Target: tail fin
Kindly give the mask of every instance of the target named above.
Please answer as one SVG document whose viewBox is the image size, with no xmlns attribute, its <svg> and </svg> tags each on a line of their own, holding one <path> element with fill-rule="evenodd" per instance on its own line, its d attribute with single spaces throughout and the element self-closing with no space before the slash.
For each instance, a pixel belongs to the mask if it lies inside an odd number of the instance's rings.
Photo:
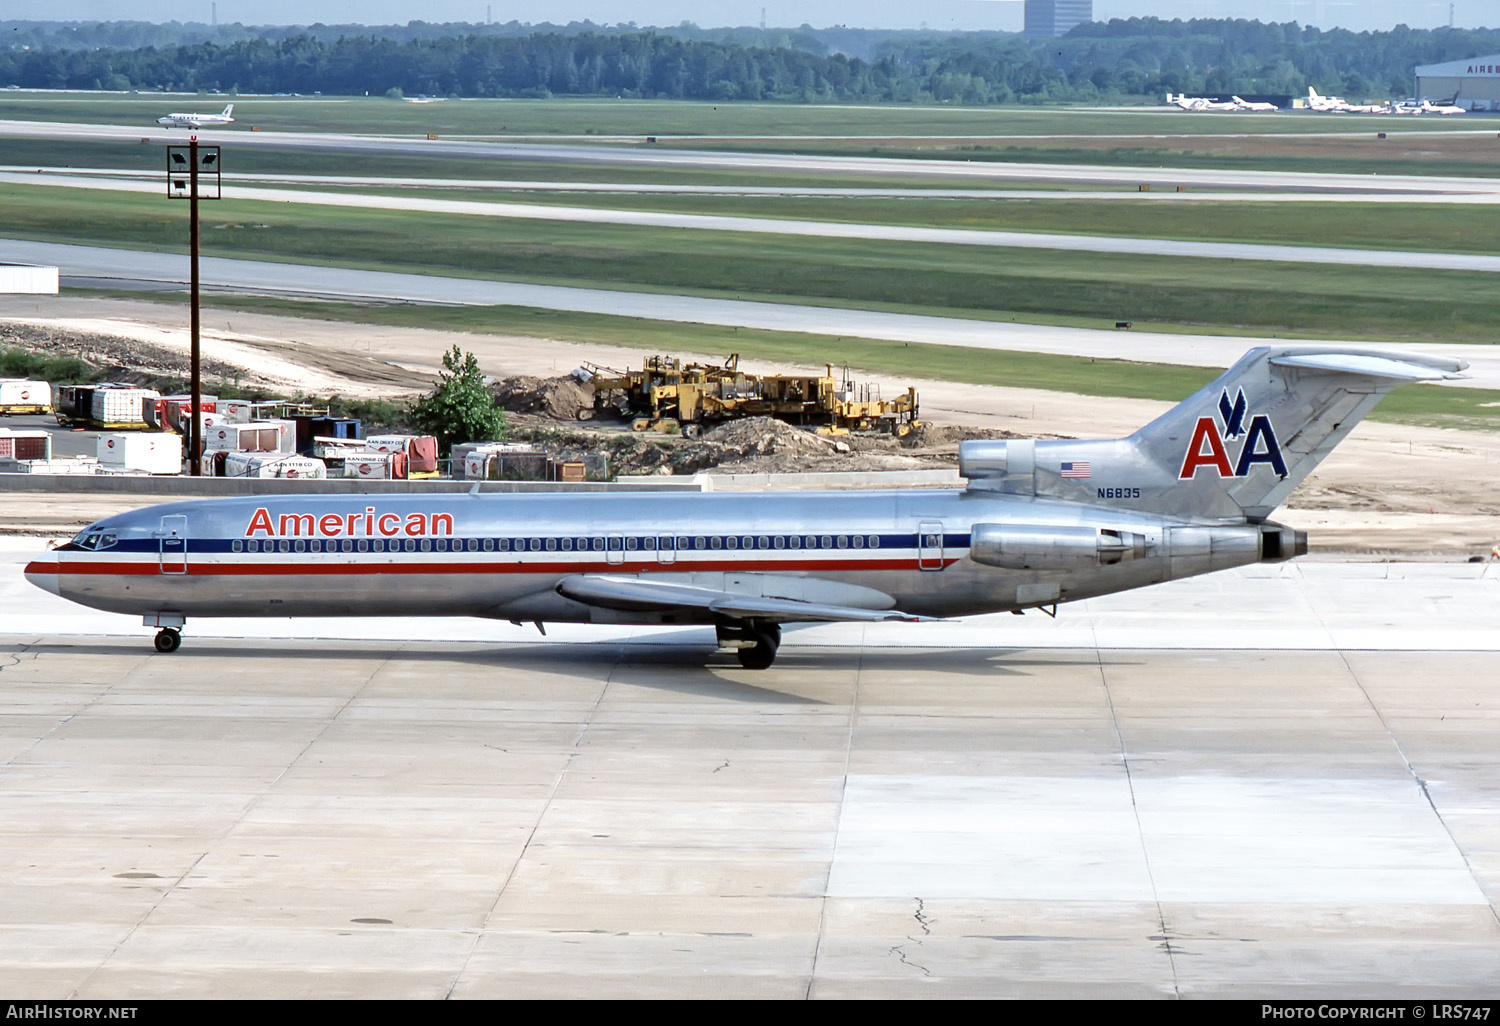
<svg viewBox="0 0 1500 1026">
<path fill-rule="evenodd" d="M 1316 92 L 1315 88 L 1309 86 L 1308 93 L 1308 98 L 1311 100 L 1316 100 L 1322 98 Z"/>
<path fill-rule="evenodd" d="M 221 115 L 223 117 L 227 118 L 232 117 L 232 113 L 234 105 L 235 104 L 231 103 L 226 105 Z"/>
<path fill-rule="evenodd" d="M 965 442 L 960 447 L 961 472 L 971 479 L 970 487 L 1084 502 L 1110 501 L 1123 507 L 1184 516 L 1258 520 L 1267 517 L 1392 388 L 1407 382 L 1455 378 L 1467 365 L 1464 361 L 1433 356 L 1340 347 L 1288 346 L 1255 348 L 1208 386 L 1126 439 L 1103 441 Z"/>
</svg>

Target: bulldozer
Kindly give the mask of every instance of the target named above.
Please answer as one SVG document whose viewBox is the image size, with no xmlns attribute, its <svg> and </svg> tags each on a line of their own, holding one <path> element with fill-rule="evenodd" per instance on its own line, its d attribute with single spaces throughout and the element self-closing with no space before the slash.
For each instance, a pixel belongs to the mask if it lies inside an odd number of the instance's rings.
<svg viewBox="0 0 1500 1026">
<path fill-rule="evenodd" d="M 846 365 L 838 378 L 831 363 L 822 375 L 753 375 L 739 370 L 739 354 L 731 354 L 722 365 L 686 364 L 676 357 L 650 356 L 639 371 L 618 371 L 590 365 L 596 410 L 631 417 L 634 430 L 682 434 L 691 438 L 723 421 L 765 415 L 832 434 L 854 431 L 882 431 L 902 437 L 917 425 L 918 399 L 916 389 L 909 386 L 904 395 L 888 400 L 880 397 L 878 386 L 855 384 Z"/>
</svg>

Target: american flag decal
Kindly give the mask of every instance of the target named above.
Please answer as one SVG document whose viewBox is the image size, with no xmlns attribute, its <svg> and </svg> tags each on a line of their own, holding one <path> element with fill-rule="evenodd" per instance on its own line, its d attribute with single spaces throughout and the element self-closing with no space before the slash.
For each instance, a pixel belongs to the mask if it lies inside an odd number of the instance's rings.
<svg viewBox="0 0 1500 1026">
<path fill-rule="evenodd" d="M 1061 462 L 1061 479 L 1088 479 L 1091 474 L 1091 467 L 1088 461 Z"/>
</svg>

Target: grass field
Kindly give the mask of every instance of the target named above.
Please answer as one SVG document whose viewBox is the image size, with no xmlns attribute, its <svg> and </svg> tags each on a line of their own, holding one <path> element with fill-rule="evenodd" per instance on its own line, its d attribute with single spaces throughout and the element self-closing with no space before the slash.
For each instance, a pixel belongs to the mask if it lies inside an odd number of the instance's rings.
<svg viewBox="0 0 1500 1026">
<path fill-rule="evenodd" d="M 224 200 L 209 206 L 202 236 L 205 254 L 723 297 L 746 298 L 1097 327 L 1128 319 L 1139 326 L 1319 338 L 1492 341 L 1497 288 L 1494 275 L 1232 261 L 1182 261 L 1169 258 L 828 239 L 347 209 Z M 0 215 L 10 236 L 181 252 L 186 244 L 184 204 L 153 196 L 14 186 L 0 190 Z"/>
<path fill-rule="evenodd" d="M 661 144 L 680 148 L 915 159 L 1068 164 L 1090 166 L 1139 168 L 1156 183 L 1170 182 L 1172 169 L 1215 169 L 1319 173 L 1491 177 L 1500 151 L 1496 135 L 1500 122 L 1476 115 L 1468 131 L 1393 132 L 1382 122 L 1359 132 L 1290 134 L 1148 136 L 981 139 L 795 140 L 663 140 Z"/>
<path fill-rule="evenodd" d="M 827 363 L 902 380 L 936 380 L 1070 392 L 1086 395 L 1180 401 L 1214 378 L 1218 372 L 1207 368 L 899 343 L 890 341 L 744 329 L 514 307 L 375 306 L 267 298 L 214 296 L 208 301 L 215 307 L 349 322 L 525 336 L 636 349 L 646 352 L 699 353 L 717 357 L 736 352 L 747 358 L 807 366 Z M 1398 389 L 1384 400 L 1371 419 L 1394 423 L 1494 431 L 1500 430 L 1500 391 L 1423 386 Z M 181 297 L 160 294 L 146 297 L 161 302 L 183 303 Z M 136 299 L 144 298 L 140 293 L 101 293 Z"/>
<path fill-rule="evenodd" d="M 204 254 L 485 278 L 1088 327 L 1132 321 L 1138 329 L 1340 340 L 1493 342 L 1498 281 L 1487 274 L 1150 257 L 829 239 L 325 207 L 269 202 L 221 201 L 205 207 Z M 476 137 L 646 135 L 696 137 L 680 145 L 1127 165 L 1263 167 L 1284 170 L 1491 174 L 1500 145 L 1486 119 L 1194 115 L 1163 111 L 679 103 L 607 100 L 469 101 L 418 105 L 383 99 L 235 98 L 238 125 L 203 136 L 224 146 L 229 172 L 701 186 L 953 187 L 954 182 L 908 175 L 814 174 L 463 157 L 362 155 L 235 146 L 235 136 L 251 127 Z M 1021 181 L 993 186 L 994 199 L 854 198 L 430 191 L 441 196 L 849 222 L 1460 252 L 1493 252 L 1500 209 L 1474 205 L 1099 200 L 1085 186 L 1055 200 L 1006 197 Z M 290 309 L 327 316 L 598 341 L 658 350 L 737 351 L 771 360 L 848 362 L 866 371 L 1164 399 L 1178 399 L 1209 379 L 1205 370 L 739 330 L 512 308 L 373 308 L 295 303 Z M 0 185 L 0 217 L 9 236 L 184 253 L 186 205 L 158 196 Z M 151 125 L 167 110 L 215 110 L 232 98 L 0 93 L 0 117 Z M 14 139 L 0 151 L 0 164 L 121 168 L 158 173 L 164 160 L 160 144 Z M 1495 427 L 1495 396 L 1470 390 L 1404 389 L 1380 408 L 1385 419 Z M 788 140 L 818 135 L 879 135 L 881 140 Z M 271 300 L 213 299 L 263 309 Z M 704 143 L 713 134 L 767 137 Z M 1121 332 L 1122 357 L 1129 357 L 1130 334 Z M 1170 169 L 1151 178 L 1170 188 Z M 934 141 L 942 135 L 987 137 Z"/>
<path fill-rule="evenodd" d="M 1088 193 L 1050 199 L 1008 197 L 998 191 L 993 198 L 893 197 L 870 198 L 630 194 L 510 191 L 455 198 L 451 191 L 377 189 L 358 186 L 344 191 L 380 195 L 424 195 L 440 199 L 488 199 L 503 202 L 867 224 L 1084 235 L 1463 253 L 1494 254 L 1500 233 L 1500 204 L 1446 204 L 1263 202 L 1175 198 L 1177 194 L 1159 193 L 1155 199 L 1090 198 Z"/>
</svg>

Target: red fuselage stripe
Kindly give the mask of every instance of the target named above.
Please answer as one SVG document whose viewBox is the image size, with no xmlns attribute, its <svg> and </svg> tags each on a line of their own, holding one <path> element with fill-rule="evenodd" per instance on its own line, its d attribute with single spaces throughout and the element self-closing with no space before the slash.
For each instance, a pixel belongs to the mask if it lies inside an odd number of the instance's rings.
<svg viewBox="0 0 1500 1026">
<path fill-rule="evenodd" d="M 189 562 L 184 570 L 188 576 L 370 575 L 377 574 L 543 574 L 694 571 L 711 572 L 838 571 L 909 571 L 923 568 L 915 556 L 876 560 L 780 560 L 709 561 L 681 560 L 667 563 L 641 560 L 618 563 L 592 562 L 377 562 L 348 563 L 334 562 Z M 163 562 L 67 560 L 56 563 L 31 562 L 26 573 L 64 575 L 139 576 L 182 576 L 182 561 L 168 556 Z M 958 560 L 952 556 L 923 562 L 933 568 L 949 566 Z"/>
</svg>

